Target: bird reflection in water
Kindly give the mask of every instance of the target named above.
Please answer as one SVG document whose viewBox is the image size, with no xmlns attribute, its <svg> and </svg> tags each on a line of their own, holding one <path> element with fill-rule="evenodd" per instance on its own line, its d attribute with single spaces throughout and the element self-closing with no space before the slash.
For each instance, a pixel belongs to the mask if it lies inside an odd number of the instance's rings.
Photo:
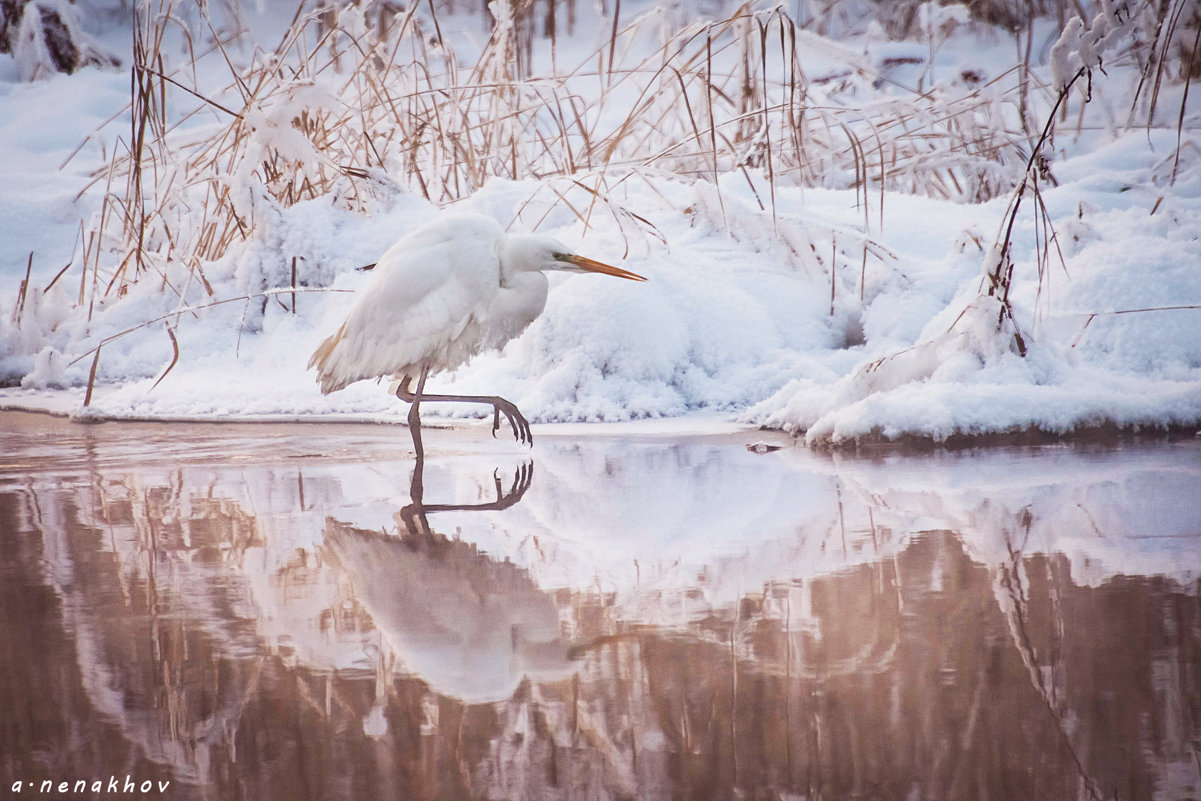
<svg viewBox="0 0 1201 801">
<path fill-rule="evenodd" d="M 531 486 L 533 463 L 523 462 L 507 491 L 496 476 L 496 501 L 472 504 L 429 504 L 424 502 L 424 454 L 419 427 L 412 430 L 417 457 L 411 485 L 411 502 L 396 515 L 403 528 L 399 536 L 358 529 L 330 520 L 324 535 L 331 562 L 348 576 L 356 597 L 380 633 L 385 654 L 395 658 L 402 670 L 423 679 L 433 691 L 470 703 L 488 703 L 510 699 L 523 680 L 550 681 L 570 678 L 574 671 L 561 630 L 559 612 L 550 595 L 536 585 L 526 570 L 508 561 L 497 561 L 468 541 L 449 538 L 432 530 L 428 516 L 440 512 L 499 511 L 514 506 Z"/>
<path fill-rule="evenodd" d="M 494 471 L 496 498 L 495 502 L 474 504 L 424 504 L 424 464 L 425 458 L 421 425 L 418 420 L 410 423 L 409 430 L 413 441 L 415 456 L 415 464 L 410 484 L 410 504 L 400 510 L 398 517 L 411 538 L 425 537 L 430 538 L 436 537 L 429 525 L 427 515 L 431 513 L 451 511 L 501 511 L 516 504 L 530 487 L 533 476 L 533 462 L 528 460 L 522 463 L 516 472 L 513 482 L 507 494 L 503 488 L 503 484 L 498 471 Z"/>
</svg>

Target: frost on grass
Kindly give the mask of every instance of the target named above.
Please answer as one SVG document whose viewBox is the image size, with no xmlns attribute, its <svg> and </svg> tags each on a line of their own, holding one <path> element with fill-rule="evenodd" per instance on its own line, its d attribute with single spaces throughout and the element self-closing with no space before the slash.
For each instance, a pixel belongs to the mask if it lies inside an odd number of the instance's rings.
<svg viewBox="0 0 1201 801">
<path fill-rule="evenodd" d="M 1103 180 L 1089 188 L 1087 179 L 1045 192 L 1052 224 L 1074 238 L 1050 260 L 1041 259 L 1034 240 L 1046 221 L 1032 215 L 1017 218 L 1009 256 L 995 244 L 958 263 L 977 261 L 983 272 L 963 270 L 958 292 L 912 338 L 872 355 L 870 346 L 852 369 L 832 382 L 802 376 L 744 414 L 745 420 L 802 433 L 810 444 L 836 445 L 859 441 L 919 436 L 941 441 L 957 436 L 1038 431 L 1055 435 L 1112 426 L 1135 429 L 1197 426 L 1201 391 L 1201 272 L 1195 269 L 1201 254 L 1197 225 L 1181 215 L 1201 211 L 1201 197 L 1195 185 L 1181 186 L 1166 200 L 1154 183 L 1159 156 L 1139 149 L 1138 134 L 1130 134 L 1080 160 L 1123 164 L 1122 178 L 1136 178 L 1141 190 Z M 1014 269 L 1007 293 L 1013 316 L 1004 312 L 1000 293 L 988 294 L 989 279 L 1009 259 Z M 880 332 L 875 304 L 865 311 L 865 329 Z M 1025 354 L 1017 345 L 1010 326 L 1021 326 Z M 887 308 L 889 321 L 904 314 Z M 1079 175 L 1088 175 L 1089 165 L 1081 163 Z M 1171 136 L 1165 133 L 1157 142 L 1167 145 Z"/>
<path fill-rule="evenodd" d="M 1036 430 L 1058 434 L 1105 425 L 1124 427 L 1197 425 L 1201 349 L 1166 347 L 1179 353 L 1182 359 L 1143 361 L 1139 376 L 1158 396 L 1159 403 L 1122 397 L 1131 386 L 1114 352 L 1081 369 L 1076 344 L 1097 315 L 1088 315 L 1071 345 L 1055 340 L 1052 329 L 1038 342 L 1030 332 L 1052 317 L 1049 300 L 1040 315 L 1040 302 L 1056 265 L 1071 276 L 1046 194 L 1054 180 L 1050 165 L 1057 116 L 1074 84 L 1084 78 L 1089 88 L 1081 102 L 1090 100 L 1094 70 L 1101 71 L 1105 56 L 1133 33 L 1138 17 L 1105 4 L 1090 25 L 1074 16 L 1049 51 L 1054 101 L 1030 154 L 1025 172 L 1010 198 L 996 238 L 983 254 L 981 284 L 948 326 L 944 319 L 954 304 L 933 320 L 915 343 L 863 363 L 832 386 L 819 387 L 804 381 L 794 383 L 748 413 L 750 419 L 805 433 L 807 442 L 828 444 L 916 435 L 941 441 L 953 436 Z M 1201 304 L 1172 305 L 1166 298 L 1157 304 L 1104 311 L 1103 316 L 1142 314 L 1162 320 L 1169 312 L 1201 312 Z M 1033 219 L 1033 253 L 1024 260 L 1014 257 L 1024 235 L 1017 228 L 1024 203 Z M 1108 238 L 1119 249 L 1137 238 L 1136 222 L 1126 217 Z M 1147 254 L 1133 269 L 1145 278 L 1168 269 L 1155 270 Z M 1096 383 L 1098 366 L 1110 368 L 1112 384 L 1103 388 Z M 1196 341 L 1201 325 L 1193 318 L 1184 337 L 1181 342 Z M 1085 233 L 1083 200 L 1070 230 Z M 1019 295 L 1033 284 L 1035 303 L 1025 308 Z M 1187 277 L 1171 286 L 1192 289 L 1186 296 L 1201 299 Z M 1143 337 L 1134 347 L 1155 347 L 1155 337 Z M 1106 299 L 1115 304 L 1129 299 L 1114 291 Z M 1195 234 L 1182 249 L 1195 251 Z M 1023 268 L 1033 273 L 1034 281 L 1019 272 Z M 1144 172 L 1139 183 L 1151 183 Z"/>
<path fill-rule="evenodd" d="M 643 4 L 590 10 L 543 37 L 524 10 L 494 3 L 489 35 L 480 38 L 481 20 L 422 3 L 402 12 L 369 3 L 279 17 L 239 7 L 223 22 L 213 4 L 186 8 L 164 0 L 101 37 L 106 45 L 132 33 L 133 70 L 111 78 L 134 91 L 127 112 L 79 139 L 44 146 L 43 167 L 78 170 L 90 219 L 57 223 L 72 255 L 6 265 L 0 360 L 6 402 L 31 403 L 65 393 L 94 413 L 121 416 L 404 415 L 384 386 L 364 381 L 324 398 L 304 366 L 315 345 L 338 326 L 369 265 L 396 239 L 447 208 L 491 214 L 510 230 L 548 232 L 593 258 L 624 264 L 652 280 L 634 287 L 583 275 L 555 281 L 546 313 L 502 353 L 485 355 L 436 383 L 445 390 L 510 396 L 535 421 L 624 420 L 713 411 L 802 433 L 813 443 L 914 435 L 935 438 L 1036 428 L 1059 432 L 1100 425 L 1195 425 L 1201 417 L 1201 289 L 1196 276 L 1201 160 L 1178 61 L 1195 28 L 1163 29 L 1151 8 L 1099 3 L 1057 30 L 1052 9 L 914 4 L 895 26 L 872 21 L 873 3 L 839 4 L 825 15 L 795 19 L 779 6 L 704 7 L 702 15 Z M 17 134 L 0 123 L 0 146 L 20 156 L 41 153 Z M 14 91 L 7 100 L 18 113 L 40 100 Z M 1018 34 L 987 21 L 1019 19 Z M 117 109 L 86 109 L 99 124 Z M 16 55 L 0 75 L 19 78 Z M 32 8 L 76 7 L 39 0 Z"/>
<path fill-rule="evenodd" d="M 0 36 L 5 49 L 11 52 L 20 79 L 26 81 L 47 77 L 57 72 L 71 73 L 80 68 L 94 65 L 116 67 L 120 60 L 102 44 L 85 32 L 76 6 L 64 0 L 31 0 L 24 2 L 10 0 L 3 4 L 5 31 Z"/>
</svg>

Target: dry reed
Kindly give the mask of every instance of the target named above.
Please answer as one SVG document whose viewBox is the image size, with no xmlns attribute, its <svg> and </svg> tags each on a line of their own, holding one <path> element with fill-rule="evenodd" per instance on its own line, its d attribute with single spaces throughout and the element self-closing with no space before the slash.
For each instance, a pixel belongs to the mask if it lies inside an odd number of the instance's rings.
<svg viewBox="0 0 1201 801">
<path fill-rule="evenodd" d="M 721 21 L 692 22 L 673 30 L 653 13 L 628 18 L 612 4 L 610 37 L 565 69 L 552 2 L 546 17 L 553 69 L 540 74 L 535 64 L 533 3 L 497 3 L 488 40 L 473 67 L 463 66 L 443 38 L 437 4 L 373 2 L 351 7 L 325 3 L 305 14 L 303 2 L 277 46 L 239 63 L 241 24 L 214 25 L 204 4 L 192 29 L 183 24 L 176 0 L 138 4 L 133 22 L 129 130 L 90 185 L 104 187 L 100 218 L 80 239 L 78 304 L 90 318 L 97 303 L 126 295 L 133 284 L 151 279 L 184 310 L 205 307 L 190 299 L 190 287 L 215 295 L 205 270 L 254 236 L 286 207 L 320 197 L 362 213 L 393 192 L 414 192 L 441 206 L 469 196 L 491 179 L 535 179 L 587 224 L 601 207 L 626 231 L 662 238 L 650 222 L 622 203 L 613 186 L 660 175 L 713 184 L 722 220 L 727 216 L 718 177 L 741 174 L 762 208 L 776 221 L 779 185 L 854 188 L 862 213 L 859 294 L 863 301 L 872 229 L 882 227 L 886 192 L 917 193 L 969 202 L 984 201 L 1017 187 L 1012 214 L 1028 189 L 1041 209 L 1036 176 L 1052 120 L 1036 142 L 1029 132 L 1031 29 L 1026 8 L 976 13 L 1020 17 L 1014 29 L 1027 63 L 989 81 L 871 93 L 887 77 L 887 67 L 848 53 L 845 72 L 815 75 L 805 68 L 807 50 L 830 45 L 817 36 L 834 16 L 816 17 L 803 26 L 779 7 L 755 11 L 748 3 Z M 1166 52 L 1197 26 L 1191 0 L 1171 0 L 1139 52 L 1145 55 L 1141 90 L 1153 113 L 1170 61 Z M 266 299 L 282 287 L 293 293 L 324 281 L 304 259 L 287 252 L 247 295 Z M 1008 301 L 1010 219 L 988 287 L 1012 322 Z M 230 71 L 225 87 L 197 84 L 200 37 Z M 190 57 L 173 65 L 163 49 L 174 35 Z M 1194 35 L 1184 61 L 1191 76 L 1199 39 Z M 1039 252 L 1055 242 L 1046 218 Z M 1016 347 L 1026 348 L 1014 323 Z M 1053 106 L 1066 109 L 1066 93 Z"/>
</svg>

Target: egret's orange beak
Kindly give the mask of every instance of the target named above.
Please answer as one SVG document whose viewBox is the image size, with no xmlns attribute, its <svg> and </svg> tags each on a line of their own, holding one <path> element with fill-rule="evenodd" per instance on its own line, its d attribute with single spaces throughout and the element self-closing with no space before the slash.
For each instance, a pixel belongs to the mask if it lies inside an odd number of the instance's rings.
<svg viewBox="0 0 1201 801">
<path fill-rule="evenodd" d="M 585 271 L 599 273 L 637 281 L 647 281 L 645 277 L 629 271 L 581 256 L 574 254 L 559 254 L 555 257 L 561 261 L 567 262 L 580 269 Z"/>
</svg>

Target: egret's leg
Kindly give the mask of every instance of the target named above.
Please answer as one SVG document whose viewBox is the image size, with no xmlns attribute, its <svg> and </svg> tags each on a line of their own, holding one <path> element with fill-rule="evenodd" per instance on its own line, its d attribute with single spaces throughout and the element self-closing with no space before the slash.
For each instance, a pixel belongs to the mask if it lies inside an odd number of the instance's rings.
<svg viewBox="0 0 1201 801">
<path fill-rule="evenodd" d="M 420 430 L 421 426 L 420 419 L 420 403 L 423 398 L 424 385 L 428 375 L 428 369 L 423 369 L 418 379 L 418 384 L 415 392 L 408 389 L 414 378 L 410 375 L 404 375 L 400 381 L 396 393 L 397 397 L 411 404 L 410 410 L 407 419 L 418 460 L 423 458 L 423 449 Z"/>
<path fill-rule="evenodd" d="M 504 414 L 512 429 L 515 438 L 519 441 L 532 445 L 533 438 L 529 423 L 515 404 L 499 396 L 484 396 L 425 394 L 423 390 L 429 369 L 423 369 L 415 392 L 408 389 L 413 377 L 407 375 L 402 379 L 396 393 L 399 398 L 412 404 L 409 415 L 410 426 L 419 425 L 419 419 L 416 414 L 416 410 L 421 402 L 443 402 L 482 403 L 491 405 L 494 410 L 493 436 L 500 428 L 500 414 Z"/>
<path fill-rule="evenodd" d="M 493 436 L 500 428 L 500 415 L 503 413 L 508 421 L 517 440 L 532 445 L 532 435 L 529 423 L 515 404 L 498 396 L 435 395 L 426 393 L 421 399 L 425 401 L 475 403 L 482 403 L 491 405 L 494 410 Z"/>
<path fill-rule="evenodd" d="M 421 401 L 425 399 L 424 390 L 425 383 L 428 376 L 428 368 L 423 368 L 421 373 L 417 380 L 418 382 L 416 390 L 411 390 L 410 386 L 413 381 L 413 376 L 407 374 L 402 377 L 395 392 L 397 397 L 411 404 L 408 418 L 409 427 L 420 427 L 419 409 Z"/>
<path fill-rule="evenodd" d="M 413 398 L 409 415 L 409 422 L 410 426 L 420 427 L 419 410 L 420 404 L 424 397 L 424 388 L 429 372 L 428 368 L 423 368 L 418 380 L 416 389 L 413 394 Z"/>
</svg>

